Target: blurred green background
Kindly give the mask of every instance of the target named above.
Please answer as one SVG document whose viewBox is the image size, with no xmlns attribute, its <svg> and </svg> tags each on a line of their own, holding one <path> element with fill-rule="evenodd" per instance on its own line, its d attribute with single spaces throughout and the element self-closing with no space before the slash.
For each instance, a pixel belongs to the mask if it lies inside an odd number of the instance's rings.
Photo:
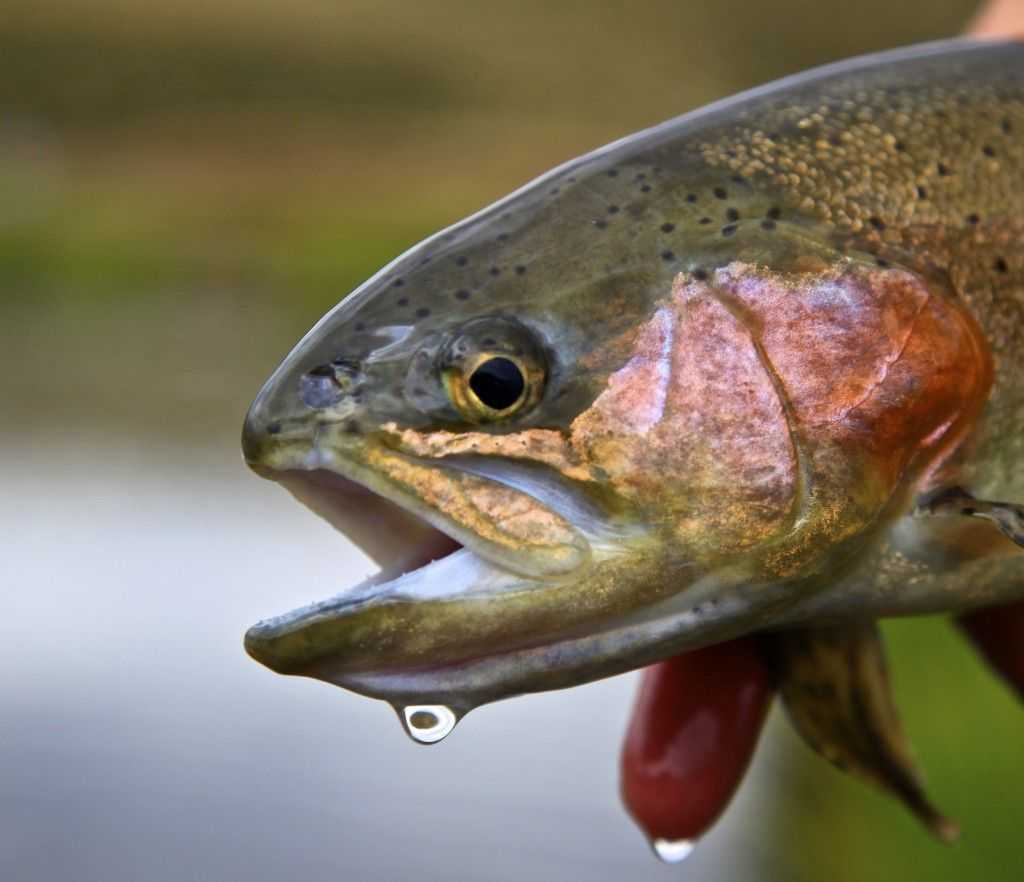
<svg viewBox="0 0 1024 882">
<path fill-rule="evenodd" d="M 138 469 L 201 449 L 214 469 L 242 473 L 235 446 L 244 410 L 264 378 L 300 334 L 357 283 L 417 239 L 475 210 L 559 162 L 618 137 L 746 87 L 843 56 L 957 34 L 976 9 L 973 0 L 706 2 L 683 0 L 495 3 L 463 0 L 181 0 L 173 5 L 124 0 L 44 0 L 6 6 L 0 19 L 0 342 L 4 420 L 0 438 L 8 463 L 39 445 L 144 450 Z M 951 849 L 932 843 L 895 805 L 827 768 L 780 729 L 785 768 L 754 826 L 760 880 L 1019 880 L 1017 811 L 1024 811 L 1021 710 L 941 621 L 890 624 L 893 666 L 906 721 L 939 804 L 964 825 L 963 843 Z M 8 592 L 32 583 L 34 562 L 7 571 Z M 12 795 L 0 808 L 8 816 L 22 808 Z M 205 598 L 216 605 L 218 585 L 210 585 Z"/>
</svg>

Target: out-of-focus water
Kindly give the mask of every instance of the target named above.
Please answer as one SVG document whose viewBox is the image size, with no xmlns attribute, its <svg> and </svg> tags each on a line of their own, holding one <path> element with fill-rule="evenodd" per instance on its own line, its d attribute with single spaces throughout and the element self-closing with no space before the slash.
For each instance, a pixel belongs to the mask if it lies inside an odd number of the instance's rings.
<svg viewBox="0 0 1024 882">
<path fill-rule="evenodd" d="M 777 774 L 770 743 L 759 750 L 758 770 L 722 822 L 682 868 L 658 865 L 617 802 L 617 753 L 632 696 L 633 676 L 559 693 L 528 697 L 477 710 L 441 745 L 420 748 L 406 739 L 390 707 L 311 681 L 275 676 L 247 658 L 240 643 L 245 627 L 257 619 L 330 594 L 362 577 L 370 567 L 356 550 L 277 488 L 247 474 L 232 448 L 183 448 L 146 441 L 114 445 L 102 437 L 63 448 L 55 438 L 7 444 L 1 458 L 4 603 L 0 636 L 0 880 L 55 880 L 383 880 L 627 880 L 681 878 L 728 882 L 773 878 L 762 811 L 767 779 Z"/>
</svg>

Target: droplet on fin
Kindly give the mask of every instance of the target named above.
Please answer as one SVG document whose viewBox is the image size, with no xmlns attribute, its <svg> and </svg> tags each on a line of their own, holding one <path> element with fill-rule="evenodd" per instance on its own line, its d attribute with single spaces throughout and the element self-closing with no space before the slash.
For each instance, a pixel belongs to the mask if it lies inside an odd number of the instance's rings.
<svg viewBox="0 0 1024 882">
<path fill-rule="evenodd" d="M 443 705 L 414 705 L 401 708 L 399 716 L 408 735 L 415 741 L 422 744 L 434 744 L 445 738 L 455 728 L 458 718 L 452 709 Z"/>
<path fill-rule="evenodd" d="M 675 864 L 684 861 L 695 849 L 694 841 L 683 839 L 675 840 L 661 839 L 652 839 L 651 846 L 656 856 L 662 861 L 669 864 Z"/>
</svg>

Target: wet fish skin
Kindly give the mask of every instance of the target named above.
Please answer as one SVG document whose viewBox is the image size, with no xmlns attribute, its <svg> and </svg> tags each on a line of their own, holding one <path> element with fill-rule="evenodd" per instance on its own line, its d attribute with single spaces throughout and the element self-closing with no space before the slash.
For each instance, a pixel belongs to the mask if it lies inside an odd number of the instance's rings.
<svg viewBox="0 0 1024 882">
<path fill-rule="evenodd" d="M 324 605 L 250 631 L 249 651 L 278 670 L 314 675 L 392 701 L 428 701 L 469 707 L 510 694 L 571 685 L 744 633 L 822 620 L 968 608 L 1024 595 L 1023 557 L 1004 536 L 979 524 L 936 526 L 909 516 L 917 496 L 948 484 L 968 486 L 978 498 L 1024 499 L 1024 306 L 1022 228 L 1024 162 L 1024 47 L 956 40 L 813 72 L 699 111 L 575 161 L 404 255 L 331 311 L 288 357 L 251 408 L 243 438 L 247 459 L 265 474 L 331 469 L 427 518 L 513 578 L 497 593 L 428 599 L 398 596 Z M 544 387 L 533 407 L 505 421 L 474 423 L 456 408 L 440 376 L 451 340 L 470 326 L 503 328 L 499 343 L 526 339 L 544 361 Z M 523 486 L 528 465 L 573 503 L 562 513 L 530 494 L 467 479 L 466 458 L 510 471 Z M 565 523 L 545 560 L 531 542 L 556 518 Z"/>
</svg>

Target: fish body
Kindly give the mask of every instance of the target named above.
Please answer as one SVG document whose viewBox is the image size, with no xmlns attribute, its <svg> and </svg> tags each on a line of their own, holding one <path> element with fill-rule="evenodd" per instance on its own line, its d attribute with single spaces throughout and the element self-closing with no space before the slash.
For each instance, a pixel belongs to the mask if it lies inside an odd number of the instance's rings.
<svg viewBox="0 0 1024 882">
<path fill-rule="evenodd" d="M 323 679 L 403 707 L 446 707 L 456 717 L 485 702 L 526 692 L 570 686 L 738 636 L 933 611 L 954 612 L 1024 598 L 1024 552 L 1007 523 L 1024 491 L 1024 48 L 1016 43 L 952 41 L 858 59 L 780 81 L 681 117 L 574 160 L 400 256 L 326 315 L 287 357 L 251 407 L 242 439 L 248 463 L 337 525 L 383 565 L 382 575 L 328 600 L 259 624 L 245 638 L 249 653 L 275 670 Z M 958 490 L 1000 506 L 1001 520 L 930 503 Z"/>
</svg>

